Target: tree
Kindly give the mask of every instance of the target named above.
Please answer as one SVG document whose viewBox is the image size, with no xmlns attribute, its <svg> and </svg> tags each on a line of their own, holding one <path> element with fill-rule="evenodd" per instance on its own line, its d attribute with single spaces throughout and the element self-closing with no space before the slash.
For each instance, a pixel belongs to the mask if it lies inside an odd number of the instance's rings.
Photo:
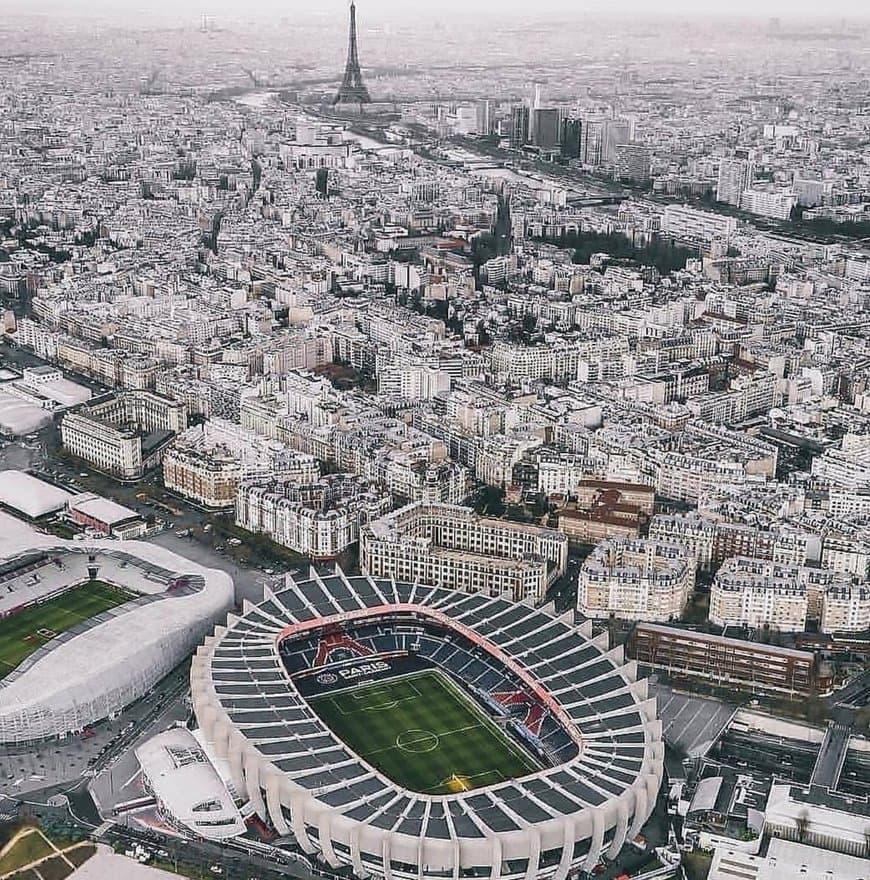
<svg viewBox="0 0 870 880">
<path fill-rule="evenodd" d="M 684 269 L 688 259 L 697 255 L 697 249 L 693 250 L 678 246 L 672 241 L 666 238 L 654 237 L 646 245 L 638 246 L 622 233 L 599 233 L 591 231 L 581 231 L 556 237 L 542 236 L 534 240 L 573 250 L 573 262 L 579 264 L 588 264 L 593 254 L 605 253 L 619 260 L 624 260 L 636 266 L 653 266 L 664 276 L 674 271 Z"/>
</svg>

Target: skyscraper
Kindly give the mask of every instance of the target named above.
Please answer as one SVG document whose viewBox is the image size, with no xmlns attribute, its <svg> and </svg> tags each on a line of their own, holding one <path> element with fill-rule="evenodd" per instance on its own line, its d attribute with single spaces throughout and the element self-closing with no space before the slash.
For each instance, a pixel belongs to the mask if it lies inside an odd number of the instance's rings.
<svg viewBox="0 0 870 880">
<path fill-rule="evenodd" d="M 363 81 L 358 57 L 357 44 L 356 13 L 355 1 L 351 0 L 348 51 L 346 66 L 343 80 L 332 104 L 355 104 L 359 105 L 372 102 L 369 93 Z"/>
<path fill-rule="evenodd" d="M 585 119 L 582 125 L 580 158 L 584 164 L 595 167 L 602 164 L 607 121 L 602 119 Z"/>
<path fill-rule="evenodd" d="M 529 143 L 530 123 L 530 108 L 524 104 L 513 108 L 511 116 L 512 123 L 511 132 L 511 148 L 518 149 Z"/>
<path fill-rule="evenodd" d="M 614 179 L 619 180 L 625 180 L 640 183 L 645 183 L 649 181 L 651 168 L 651 152 L 648 147 L 638 144 L 617 144 L 615 150 Z"/>
<path fill-rule="evenodd" d="M 567 118 L 562 120 L 561 133 L 561 152 L 564 157 L 571 159 L 580 157 L 581 153 L 582 123 L 581 119 Z"/>
<path fill-rule="evenodd" d="M 492 133 L 493 127 L 493 103 L 488 100 L 481 100 L 476 103 L 477 129 L 478 134 L 486 136 Z"/>
<path fill-rule="evenodd" d="M 751 188 L 754 177 L 755 169 L 754 163 L 751 159 L 731 158 L 723 158 L 720 163 L 716 196 L 717 201 L 736 206 L 740 205 L 742 195 L 744 191 Z"/>
<path fill-rule="evenodd" d="M 543 152 L 549 152 L 558 149 L 560 143 L 561 127 L 560 112 L 558 108 L 534 108 L 531 115 L 531 142 Z"/>
<path fill-rule="evenodd" d="M 604 141 L 602 151 L 602 161 L 607 164 L 615 161 L 616 155 L 616 149 L 618 145 L 631 143 L 634 135 L 634 126 L 632 120 L 622 119 L 613 119 L 606 122 L 605 127 Z"/>
</svg>

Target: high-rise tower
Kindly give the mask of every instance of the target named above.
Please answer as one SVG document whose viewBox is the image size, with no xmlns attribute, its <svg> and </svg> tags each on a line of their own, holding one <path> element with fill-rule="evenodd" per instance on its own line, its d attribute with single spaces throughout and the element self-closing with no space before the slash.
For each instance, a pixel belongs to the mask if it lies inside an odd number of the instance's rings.
<svg viewBox="0 0 870 880">
<path fill-rule="evenodd" d="M 332 104 L 359 104 L 372 103 L 368 90 L 363 81 L 357 51 L 356 11 L 355 2 L 351 0 L 350 9 L 350 22 L 348 52 L 345 72 L 343 80 Z"/>
<path fill-rule="evenodd" d="M 743 192 L 751 188 L 754 179 L 755 167 L 754 162 L 748 159 L 736 158 L 723 158 L 720 164 L 716 197 L 717 201 L 740 207 Z"/>
</svg>

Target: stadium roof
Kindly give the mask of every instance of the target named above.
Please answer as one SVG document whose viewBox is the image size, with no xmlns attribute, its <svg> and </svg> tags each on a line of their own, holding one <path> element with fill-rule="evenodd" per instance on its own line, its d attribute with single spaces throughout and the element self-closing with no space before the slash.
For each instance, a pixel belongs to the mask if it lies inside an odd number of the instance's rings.
<svg viewBox="0 0 870 880">
<path fill-rule="evenodd" d="M 293 800 L 294 812 L 320 816 L 320 842 L 327 830 L 360 825 L 390 840 L 383 845 L 416 847 L 423 838 L 473 847 L 458 857 L 472 860 L 471 850 L 505 833 L 538 839 L 528 858 L 539 859 L 544 840 L 582 839 L 594 814 L 613 829 L 619 811 L 626 811 L 607 847 L 617 852 L 627 834 L 635 835 L 652 807 L 662 774 L 661 727 L 644 681 L 635 681 L 635 664 L 623 665 L 622 648 L 607 652 L 605 640 L 573 625 L 573 617 L 557 618 L 544 611 L 496 597 L 346 574 L 339 569 L 330 574 L 314 573 L 253 606 L 246 602 L 242 617 L 233 616 L 196 655 L 191 672 L 194 706 L 204 734 L 234 766 L 234 785 L 243 784 L 239 762 L 244 754 L 244 776 L 270 780 L 276 798 Z M 543 769 L 495 784 L 449 794 L 424 794 L 405 789 L 354 753 L 309 706 L 285 668 L 277 646 L 295 633 L 383 621 L 395 617 L 438 622 L 447 644 L 456 639 L 469 640 L 521 681 L 579 746 Z M 281 834 L 290 831 L 286 816 L 254 786 L 246 786 L 256 812 L 269 816 Z M 308 821 L 294 818 L 292 831 L 306 852 L 319 848 L 304 832 Z M 565 846 L 562 869 L 566 875 L 574 846 Z M 588 858 L 596 857 L 604 845 L 599 839 Z M 387 632 L 401 632 L 404 624 L 387 626 Z M 325 810 L 338 814 L 334 821 L 323 818 Z M 256 754 L 260 766 L 251 769 Z"/>
<path fill-rule="evenodd" d="M 25 401 L 0 389 L 0 433 L 8 435 L 18 436 L 30 433 L 43 427 L 51 421 L 51 416 L 46 410 Z"/>
<path fill-rule="evenodd" d="M 23 514 L 31 519 L 36 519 L 66 507 L 72 494 L 19 470 L 0 470 L 0 504 Z"/>
<path fill-rule="evenodd" d="M 37 550 L 46 556 L 44 572 L 37 572 L 44 581 L 59 580 L 71 586 L 88 580 L 90 567 L 97 566 L 99 578 L 142 595 L 53 637 L 0 681 L 0 742 L 28 742 L 79 730 L 138 699 L 185 658 L 224 615 L 233 602 L 233 580 L 224 572 L 206 568 L 149 542 L 102 539 L 73 541 L 42 534 L 20 521 L 0 511 L 0 559 L 20 559 L 28 566 Z M 13 584 L 7 571 L 5 586 Z M 33 577 L 29 568 L 21 577 Z"/>
<path fill-rule="evenodd" d="M 157 735 L 136 749 L 136 755 L 148 783 L 156 798 L 169 813 L 189 830 L 202 837 L 213 840 L 221 840 L 243 834 L 246 829 L 245 823 L 231 796 L 217 772 L 207 758 L 191 732 L 184 728 L 176 727 Z"/>
</svg>

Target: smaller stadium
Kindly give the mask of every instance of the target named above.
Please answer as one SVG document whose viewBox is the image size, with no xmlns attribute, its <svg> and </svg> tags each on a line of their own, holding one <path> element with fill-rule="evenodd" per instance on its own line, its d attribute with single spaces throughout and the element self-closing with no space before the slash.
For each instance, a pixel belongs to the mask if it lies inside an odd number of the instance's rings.
<svg viewBox="0 0 870 880">
<path fill-rule="evenodd" d="M 233 604 L 233 585 L 228 575 L 199 566 L 153 544 L 117 540 L 67 541 L 43 534 L 5 513 L 0 513 L 0 744 L 24 744 L 67 735 L 117 713 L 140 697 L 179 664 Z"/>
<path fill-rule="evenodd" d="M 663 746 L 654 703 L 619 649 L 607 651 L 605 639 L 573 624 L 573 611 L 563 616 L 501 598 L 335 572 L 312 572 L 233 616 L 198 650 L 190 671 L 194 710 L 210 752 L 226 761 L 232 788 L 278 836 L 292 836 L 302 849 L 334 868 L 350 868 L 356 876 L 417 879 L 422 876 L 565 880 L 573 871 L 594 869 L 603 855 L 613 857 L 642 827 L 652 811 L 663 774 Z"/>
<path fill-rule="evenodd" d="M 13 670 L 31 654 L 63 633 L 105 612 L 134 599 L 136 594 L 128 590 L 95 580 L 74 585 L 55 597 L 25 607 L 17 612 L 0 619 L 0 678 Z"/>
</svg>

